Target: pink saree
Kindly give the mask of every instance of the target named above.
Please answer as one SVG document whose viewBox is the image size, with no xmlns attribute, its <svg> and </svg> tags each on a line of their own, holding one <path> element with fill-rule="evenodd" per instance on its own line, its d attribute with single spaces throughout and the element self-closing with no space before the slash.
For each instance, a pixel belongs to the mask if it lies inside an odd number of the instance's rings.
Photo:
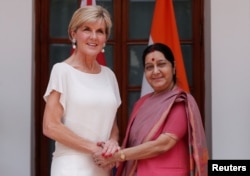
<svg viewBox="0 0 250 176">
<path fill-rule="evenodd" d="M 122 146 L 124 148 L 129 147 L 128 145 L 130 136 L 130 132 L 132 127 L 135 123 L 135 119 L 137 114 L 150 116 L 149 121 L 146 125 L 140 126 L 143 130 L 144 134 L 133 134 L 137 135 L 134 144 L 138 145 L 145 142 L 153 139 L 155 135 L 164 124 L 172 107 L 175 102 L 185 102 L 185 106 L 187 114 L 188 122 L 188 136 L 190 172 L 189 173 L 190 176 L 207 176 L 207 169 L 208 153 L 206 143 L 205 135 L 203 127 L 199 110 L 197 105 L 193 97 L 189 94 L 184 92 L 181 89 L 177 88 L 172 91 L 163 93 L 156 96 L 152 96 L 152 93 L 146 95 L 139 99 L 135 105 L 131 115 L 124 140 Z M 140 165 L 140 161 L 128 161 L 120 164 L 120 166 L 118 167 L 116 176 L 146 176 L 144 175 L 140 175 L 140 170 L 144 170 L 144 174 L 150 168 Z M 152 104 L 147 104 L 149 102 Z M 126 169 L 126 173 L 124 172 Z"/>
</svg>

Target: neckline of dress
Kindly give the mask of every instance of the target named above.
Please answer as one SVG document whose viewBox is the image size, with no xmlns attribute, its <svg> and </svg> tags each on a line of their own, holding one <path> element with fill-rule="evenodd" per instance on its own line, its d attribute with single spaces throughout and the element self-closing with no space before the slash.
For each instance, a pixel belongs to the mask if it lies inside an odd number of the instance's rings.
<svg viewBox="0 0 250 176">
<path fill-rule="evenodd" d="M 96 73 L 91 73 L 85 72 L 80 70 L 65 62 L 60 62 L 66 65 L 71 68 L 71 69 L 83 74 L 94 75 L 98 75 L 102 73 L 103 69 L 101 68 L 103 68 L 101 64 L 100 67 L 100 69 L 101 67 L 100 72 Z"/>
</svg>

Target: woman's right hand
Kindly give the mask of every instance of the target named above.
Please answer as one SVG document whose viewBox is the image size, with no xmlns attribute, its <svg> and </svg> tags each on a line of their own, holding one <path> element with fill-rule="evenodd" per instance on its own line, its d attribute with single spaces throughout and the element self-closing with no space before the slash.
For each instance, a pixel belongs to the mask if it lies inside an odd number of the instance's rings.
<svg viewBox="0 0 250 176">
<path fill-rule="evenodd" d="M 102 151 L 98 152 L 97 151 L 94 155 L 93 153 L 93 159 L 95 164 L 100 167 L 108 170 L 112 169 L 116 164 L 117 163 L 113 160 L 115 159 L 111 157 L 107 157 L 103 156 Z"/>
</svg>

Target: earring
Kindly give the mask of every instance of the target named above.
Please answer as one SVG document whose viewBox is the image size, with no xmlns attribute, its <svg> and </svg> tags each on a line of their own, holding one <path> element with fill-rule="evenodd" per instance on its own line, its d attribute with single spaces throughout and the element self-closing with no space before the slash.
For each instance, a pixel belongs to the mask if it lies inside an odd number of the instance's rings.
<svg viewBox="0 0 250 176">
<path fill-rule="evenodd" d="M 101 51 L 103 54 L 105 51 L 104 46 L 105 48 L 106 44 L 105 45 L 104 43 L 103 48 Z"/>
<path fill-rule="evenodd" d="M 75 49 L 76 49 L 76 39 L 72 39 L 72 48 Z"/>
</svg>

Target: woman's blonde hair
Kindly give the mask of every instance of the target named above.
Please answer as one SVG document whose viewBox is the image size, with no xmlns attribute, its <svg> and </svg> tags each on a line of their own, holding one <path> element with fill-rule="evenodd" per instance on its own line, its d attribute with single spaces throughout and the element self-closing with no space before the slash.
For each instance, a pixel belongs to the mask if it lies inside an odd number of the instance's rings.
<svg viewBox="0 0 250 176">
<path fill-rule="evenodd" d="M 75 11 L 72 17 L 68 27 L 68 31 L 69 39 L 72 40 L 71 32 L 73 31 L 77 31 L 77 30 L 82 24 L 90 22 L 95 22 L 99 20 L 103 20 L 104 21 L 106 26 L 105 31 L 108 40 L 111 32 L 112 23 L 110 15 L 108 11 L 104 8 L 101 6 L 97 5 L 95 6 L 85 6 L 80 8 Z"/>
</svg>

